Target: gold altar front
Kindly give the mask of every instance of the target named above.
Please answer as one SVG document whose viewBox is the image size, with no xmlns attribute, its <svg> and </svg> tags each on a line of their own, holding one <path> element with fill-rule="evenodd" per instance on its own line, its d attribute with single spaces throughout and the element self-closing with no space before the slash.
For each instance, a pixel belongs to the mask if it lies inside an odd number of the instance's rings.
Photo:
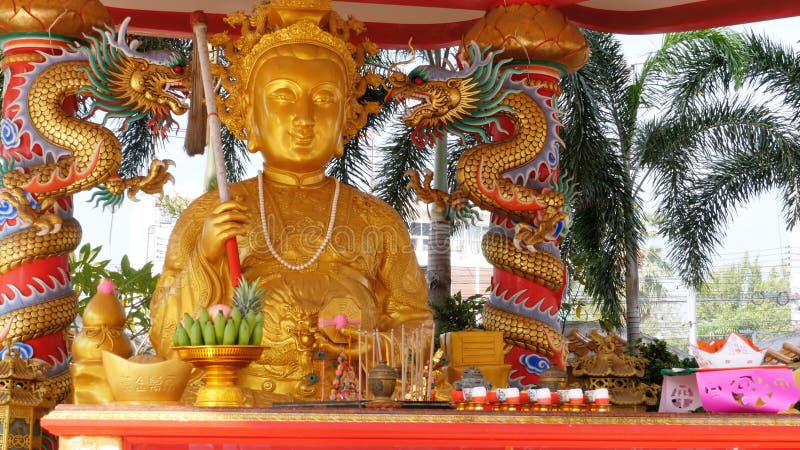
<svg viewBox="0 0 800 450">
<path fill-rule="evenodd" d="M 363 448 L 448 449 L 597 448 L 800 448 L 796 415 L 662 414 L 583 413 L 466 412 L 450 410 L 380 410 L 329 408 L 214 409 L 179 407 L 144 407 L 60 405 L 41 420 L 45 429 L 61 437 L 61 448 L 65 450 L 98 448 L 135 450 L 226 449 L 328 449 Z"/>
</svg>

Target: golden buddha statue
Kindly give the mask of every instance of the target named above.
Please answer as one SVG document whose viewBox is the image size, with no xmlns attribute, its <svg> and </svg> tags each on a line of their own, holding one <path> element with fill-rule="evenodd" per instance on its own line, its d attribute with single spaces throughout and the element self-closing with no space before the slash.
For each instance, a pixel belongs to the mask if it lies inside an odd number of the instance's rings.
<svg viewBox="0 0 800 450">
<path fill-rule="evenodd" d="M 165 265 L 151 304 L 151 339 L 159 355 L 169 354 L 173 330 L 185 311 L 192 315 L 214 303 L 231 303 L 233 290 L 225 252 L 225 240 L 236 237 L 244 278 L 251 281 L 260 278 L 268 293 L 262 308 L 265 316 L 262 344 L 269 347 L 259 360 L 239 374 L 243 385 L 253 390 L 256 405 L 283 400 L 319 400 L 330 387 L 330 380 L 321 380 L 320 355 L 333 362 L 343 351 L 355 357 L 355 346 L 348 344 L 355 333 L 354 326 L 339 330 L 319 325 L 323 321 L 342 316 L 362 329 L 399 333 L 402 325 L 409 329 L 423 325 L 430 327 L 432 316 L 427 303 L 427 287 L 406 228 L 397 213 L 381 200 L 342 184 L 324 173 L 330 158 L 341 156 L 344 143 L 363 126 L 366 110 L 357 100 L 365 86 L 352 45 L 319 27 L 347 24 L 329 11 L 330 5 L 305 13 L 297 8 L 282 8 L 278 0 L 268 5 L 259 5 L 251 18 L 241 14 L 228 19 L 229 23 L 242 25 L 242 37 L 234 42 L 225 35 L 213 42 L 228 44 L 226 54 L 231 66 L 216 69 L 230 95 L 221 101 L 220 117 L 232 131 L 247 139 L 249 150 L 264 155 L 263 175 L 230 186 L 231 201 L 220 203 L 217 191 L 209 192 L 192 203 L 178 221 L 170 239 Z"/>
</svg>

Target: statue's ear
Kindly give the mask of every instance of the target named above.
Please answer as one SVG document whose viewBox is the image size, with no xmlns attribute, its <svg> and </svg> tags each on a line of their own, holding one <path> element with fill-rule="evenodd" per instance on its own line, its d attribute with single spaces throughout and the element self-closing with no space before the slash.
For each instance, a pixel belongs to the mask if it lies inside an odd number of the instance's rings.
<svg viewBox="0 0 800 450">
<path fill-rule="evenodd" d="M 242 111 L 245 111 L 244 123 L 247 137 L 247 147 L 250 152 L 254 153 L 258 151 L 257 146 L 260 141 L 260 133 L 254 119 L 253 110 L 251 107 L 251 101 L 248 95 L 244 95 L 241 100 L 241 107 Z"/>
<path fill-rule="evenodd" d="M 340 136 L 337 142 L 336 148 L 334 154 L 335 158 L 340 158 L 343 156 L 344 150 L 344 144 L 345 146 L 344 137 Z"/>
</svg>

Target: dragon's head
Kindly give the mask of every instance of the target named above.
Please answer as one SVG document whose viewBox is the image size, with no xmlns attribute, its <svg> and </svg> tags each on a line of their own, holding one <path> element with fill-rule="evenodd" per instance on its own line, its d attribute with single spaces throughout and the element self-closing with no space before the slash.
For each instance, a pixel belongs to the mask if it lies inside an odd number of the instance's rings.
<svg viewBox="0 0 800 450">
<path fill-rule="evenodd" d="M 97 110 L 106 111 L 109 115 L 123 118 L 126 124 L 130 121 L 149 117 L 148 127 L 162 135 L 174 124 L 172 114 L 183 114 L 188 108 L 185 98 L 188 90 L 190 75 L 185 59 L 180 53 L 164 50 L 149 52 L 138 52 L 139 42 L 135 40 L 127 44 L 126 31 L 129 19 L 125 19 L 116 35 L 111 29 L 100 32 L 100 37 L 87 36 L 90 46 L 79 46 L 76 50 L 84 53 L 89 59 L 90 64 L 82 69 L 89 75 L 90 83 L 79 93 L 93 98 L 94 102 L 90 114 Z"/>
<path fill-rule="evenodd" d="M 449 70 L 430 65 L 420 66 L 414 69 L 407 75 L 396 73 L 390 79 L 392 87 L 390 96 L 396 99 L 418 101 L 403 118 L 407 125 L 414 128 L 412 139 L 419 145 L 432 143 L 434 136 L 441 136 L 445 131 L 464 138 L 468 134 L 476 135 L 485 141 L 489 139 L 483 126 L 493 123 L 499 125 L 496 116 L 500 113 L 509 111 L 508 107 L 501 104 L 506 95 L 516 91 L 508 89 L 501 89 L 506 78 L 517 71 L 510 69 L 505 69 L 502 76 L 497 76 L 509 60 L 494 62 L 494 56 L 498 53 L 480 49 L 474 42 L 469 49 L 471 64 L 465 64 L 464 69 L 457 71 Z"/>
<path fill-rule="evenodd" d="M 166 51 L 148 53 L 139 58 L 134 57 L 126 60 L 122 68 L 128 80 L 127 84 L 130 89 L 131 99 L 137 108 L 157 114 L 183 114 L 187 109 L 185 98 L 189 74 L 185 63 L 180 54 Z M 117 86 L 122 89 L 122 82 Z"/>
</svg>

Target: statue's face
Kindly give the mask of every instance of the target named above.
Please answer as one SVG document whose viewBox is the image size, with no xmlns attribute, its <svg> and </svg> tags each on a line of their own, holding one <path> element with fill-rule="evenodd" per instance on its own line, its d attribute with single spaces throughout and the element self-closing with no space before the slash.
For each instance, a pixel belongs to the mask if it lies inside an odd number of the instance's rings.
<svg viewBox="0 0 800 450">
<path fill-rule="evenodd" d="M 251 81 L 251 90 L 248 134 L 265 157 L 267 165 L 284 170 L 300 172 L 309 172 L 323 168 L 334 155 L 341 137 L 344 117 L 345 78 L 341 67 L 335 60 L 322 57 L 318 53 L 311 58 L 303 59 L 292 56 L 274 56 L 259 66 Z"/>
</svg>

